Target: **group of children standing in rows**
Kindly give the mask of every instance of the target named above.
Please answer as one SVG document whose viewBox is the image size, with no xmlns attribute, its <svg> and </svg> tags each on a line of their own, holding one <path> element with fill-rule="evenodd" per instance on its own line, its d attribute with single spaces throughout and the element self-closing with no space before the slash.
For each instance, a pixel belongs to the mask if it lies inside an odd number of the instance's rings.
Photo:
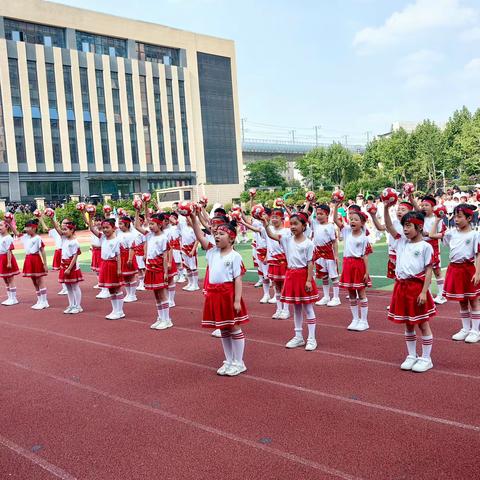
<svg viewBox="0 0 480 480">
<path fill-rule="evenodd" d="M 171 327 L 170 308 L 175 306 L 175 282 L 187 277 L 186 291 L 198 291 L 197 249 L 199 245 L 206 251 L 207 267 L 203 289 L 205 297 L 202 326 L 214 330 L 214 336 L 220 337 L 226 359 L 217 371 L 218 375 L 235 376 L 247 371 L 243 358 L 246 337 L 241 327 L 250 320 L 242 296 L 242 276 L 245 272 L 241 255 L 233 249 L 239 225 L 254 232 L 254 259 L 258 267 L 263 293 L 260 303 L 274 303 L 276 308 L 272 318 L 285 319 L 290 317 L 289 305 L 293 305 L 294 335 L 286 344 L 287 348 L 305 347 L 308 352 L 317 349 L 315 304 L 334 307 L 340 304 L 339 287 L 347 289 L 352 317 L 347 329 L 360 332 L 369 329 L 367 289 L 371 285 L 367 257 L 372 252 L 366 228 L 367 215 L 354 205 L 349 208 L 347 219 L 343 221 L 337 210 L 343 199 L 342 192 L 334 192 L 333 205 L 317 204 L 310 191 L 304 208 L 289 215 L 289 229 L 284 227 L 284 207 L 269 209 L 253 203 L 254 195 L 252 191 L 252 218 L 247 218 L 240 208 L 233 211 L 229 218 L 223 208 L 216 209 L 210 218 L 205 209 L 206 202 L 199 206 L 186 203 L 173 213 L 151 213 L 144 202 L 137 200 L 135 218 L 121 214 L 117 219 L 111 218 L 109 210 L 102 216 L 87 213 L 84 206 L 79 206 L 92 233 L 92 268 L 98 275 L 99 298 L 110 298 L 113 310 L 105 317 L 111 321 L 124 318 L 123 303 L 136 301 L 136 290 L 153 290 L 157 309 L 157 318 L 150 328 L 161 330 Z M 429 321 L 437 312 L 429 289 L 433 273 L 437 276 L 437 283 L 446 299 L 459 301 L 462 329 L 451 338 L 471 343 L 480 341 L 480 277 L 479 236 L 470 226 L 475 206 L 460 203 L 454 210 L 456 230 L 444 231 L 441 208 L 435 211 L 435 198 L 426 195 L 418 206 L 411 195 L 398 203 L 395 221 L 390 217 L 390 208 L 397 203 L 398 195 L 388 188 L 382 196 L 385 206 L 385 225 L 379 224 L 374 207 L 369 212 L 377 228 L 389 232 L 388 276 L 396 278 L 387 317 L 393 322 L 404 324 L 407 355 L 401 369 L 424 372 L 433 367 L 431 356 L 433 338 Z M 12 214 L 0 222 L 0 275 L 5 281 L 9 298 L 1 303 L 8 306 L 18 304 L 14 279 L 20 272 L 14 256 L 11 232 L 20 238 L 25 250 L 23 275 L 32 279 L 38 299 L 33 309 L 48 308 L 45 280 L 48 271 L 44 245 L 37 231 L 39 223 L 46 227 L 43 216 L 28 221 L 22 234 L 16 230 Z M 55 268 L 59 268 L 59 282 L 65 286 L 69 301 L 65 314 L 82 313 L 80 283 L 83 279 L 78 260 L 80 245 L 75 235 L 76 224 L 65 218 L 60 225 L 53 217 L 51 235 L 56 239 Z M 439 241 L 450 247 L 450 264 L 442 286 L 439 258 Z M 338 273 L 337 226 L 344 242 L 342 272 Z M 417 355 L 415 326 L 420 331 L 422 339 L 421 356 Z M 319 299 L 315 276 L 322 281 L 323 298 Z M 307 326 L 307 341 L 303 335 L 304 322 Z M 274 296 L 270 298 L 270 284 L 274 287 Z M 330 298 L 329 280 L 334 292 Z"/>
</svg>

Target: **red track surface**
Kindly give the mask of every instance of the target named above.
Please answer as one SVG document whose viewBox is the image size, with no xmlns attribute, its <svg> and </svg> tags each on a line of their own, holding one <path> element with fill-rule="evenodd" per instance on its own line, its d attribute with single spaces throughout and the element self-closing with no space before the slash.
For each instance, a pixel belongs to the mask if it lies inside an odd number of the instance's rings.
<svg viewBox="0 0 480 480">
<path fill-rule="evenodd" d="M 93 275 L 87 274 L 83 285 L 85 314 L 73 316 L 62 315 L 67 299 L 57 296 L 56 275 L 49 275 L 50 309 L 34 313 L 29 307 L 35 301 L 30 282 L 22 278 L 18 282 L 21 305 L 0 309 L 1 343 L 0 478 L 30 480 L 59 478 L 100 480 L 175 479 L 475 479 L 479 476 L 480 422 L 477 415 L 480 390 L 479 346 L 452 342 L 449 337 L 459 326 L 457 305 L 440 306 L 440 316 L 433 320 L 435 369 L 421 375 L 399 370 L 405 351 L 402 328 L 390 324 L 384 317 L 389 295 L 384 292 L 370 292 L 370 331 L 356 334 L 345 330 L 350 318 L 347 303 L 335 309 L 317 308 L 319 348 L 314 352 L 285 350 L 284 343 L 293 335 L 292 320 L 270 320 L 273 307 L 257 304 L 260 293 L 248 285 L 244 291 L 252 320 L 245 329 L 247 336 L 245 360 L 249 371 L 236 378 L 219 377 L 214 373 L 223 360 L 220 342 L 199 327 L 203 300 L 201 294 L 177 291 L 177 306 L 171 314 L 175 327 L 163 332 L 148 329 L 156 314 L 151 292 L 141 293 L 138 303 L 125 305 L 127 319 L 109 322 L 102 317 L 111 310 L 109 301 L 94 299 Z"/>
</svg>

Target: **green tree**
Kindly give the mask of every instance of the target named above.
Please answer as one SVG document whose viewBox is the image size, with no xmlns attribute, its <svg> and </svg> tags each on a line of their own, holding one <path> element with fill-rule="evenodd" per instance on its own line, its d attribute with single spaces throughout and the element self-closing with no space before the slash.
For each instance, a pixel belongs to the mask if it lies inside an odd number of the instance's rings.
<svg viewBox="0 0 480 480">
<path fill-rule="evenodd" d="M 443 151 L 445 166 L 445 175 L 449 178 L 458 178 L 461 173 L 461 164 L 464 159 L 464 153 L 462 149 L 461 140 L 464 128 L 468 126 L 472 121 L 472 114 L 465 105 L 462 109 L 455 111 L 448 121 L 443 132 L 444 144 L 444 151 Z"/>
<path fill-rule="evenodd" d="M 256 161 L 247 164 L 246 169 L 247 172 L 246 177 L 246 182 L 245 184 L 246 188 L 259 187 L 275 187 L 284 188 L 287 182 L 283 176 L 287 169 L 287 164 L 285 159 L 281 158 L 275 158 L 273 159 Z"/>
<path fill-rule="evenodd" d="M 466 180 L 472 180 L 477 181 L 480 173 L 480 108 L 472 118 L 470 122 L 464 124 L 461 134 L 457 137 L 456 142 L 459 148 L 460 156 L 459 164 L 461 177 Z"/>
</svg>

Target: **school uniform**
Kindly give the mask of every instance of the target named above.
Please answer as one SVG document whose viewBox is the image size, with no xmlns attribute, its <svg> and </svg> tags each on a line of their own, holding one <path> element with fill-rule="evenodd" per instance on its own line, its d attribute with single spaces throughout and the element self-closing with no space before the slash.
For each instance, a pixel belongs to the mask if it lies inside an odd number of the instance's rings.
<svg viewBox="0 0 480 480">
<path fill-rule="evenodd" d="M 254 232 L 254 241 L 252 244 L 253 250 L 252 252 L 254 260 L 254 264 L 257 266 L 259 274 L 266 278 L 268 277 L 267 249 L 267 242 L 265 238 L 262 234 L 258 232 Z M 252 226 L 259 229 L 263 228 L 263 224 L 260 220 L 252 219 Z"/>
<path fill-rule="evenodd" d="M 404 237 L 398 236 L 393 245 L 397 254 L 396 267 L 396 279 L 390 305 L 388 315 L 388 319 L 395 323 L 404 323 L 411 325 L 426 322 L 436 314 L 435 304 L 429 291 L 427 291 L 426 298 L 426 302 L 422 305 L 418 305 L 418 298 L 423 288 L 425 279 L 425 271 L 427 267 L 432 265 L 433 257 L 433 248 L 428 242 L 423 241 L 413 243 Z"/>
<path fill-rule="evenodd" d="M 64 237 L 62 238 L 61 263 L 59 274 L 59 282 L 62 283 L 74 284 L 84 280 L 77 258 L 77 260 L 69 275 L 66 271 L 70 265 L 73 257 L 81 253 L 78 240 L 74 238 L 70 239 Z"/>
<path fill-rule="evenodd" d="M 236 278 L 244 274 L 245 272 L 241 255 L 237 252 L 233 250 L 225 255 L 221 255 L 221 250 L 217 247 L 213 247 L 207 251 L 206 258 L 209 269 L 209 281 L 206 287 L 205 300 L 202 323 L 202 327 L 216 329 L 230 329 L 234 327 L 249 322 L 249 317 L 243 299 L 240 299 L 240 312 L 236 313 L 234 309 L 235 289 L 234 282 Z"/>
<path fill-rule="evenodd" d="M 386 232 L 387 239 L 388 253 L 387 274 L 387 278 L 392 279 L 396 278 L 395 272 L 396 264 L 396 252 L 393 246 L 396 240 L 390 233 Z M 397 231 L 399 235 L 403 236 L 403 227 L 398 219 L 392 221 L 393 228 Z"/>
<path fill-rule="evenodd" d="M 197 270 L 197 253 L 194 249 L 195 244 L 196 240 L 195 234 L 192 228 L 186 224 L 179 224 L 181 240 L 182 252 L 182 260 L 184 267 L 191 271 L 192 270 Z"/>
<path fill-rule="evenodd" d="M 367 287 L 371 287 L 372 283 L 369 277 L 365 281 L 366 268 L 364 260 L 365 255 L 368 255 L 371 251 L 371 246 L 368 240 L 366 230 L 363 228 L 359 236 L 354 236 L 350 225 L 344 225 L 342 229 L 342 234 L 344 242 L 344 247 L 342 269 L 339 285 L 343 288 L 350 289 L 359 289 Z"/>
<path fill-rule="evenodd" d="M 479 236 L 478 232 L 473 230 L 464 234 L 455 228 L 446 232 L 442 243 L 450 248 L 449 257 L 450 261 L 445 278 L 444 287 L 444 296 L 449 300 L 463 301 L 480 296 L 480 285 L 475 286 L 472 279 L 475 274 L 475 258 L 479 250 Z"/>
<path fill-rule="evenodd" d="M 440 240 L 430 238 L 429 235 L 435 222 L 437 217 L 433 215 L 429 217 L 425 217 L 423 230 L 424 234 L 424 241 L 428 242 L 432 247 L 433 251 L 432 264 L 432 268 L 435 270 L 441 268 L 440 245 Z M 440 233 L 445 234 L 446 230 L 447 230 L 445 224 L 442 222 L 438 222 L 436 233 Z"/>
<path fill-rule="evenodd" d="M 168 279 L 165 281 L 165 268 L 168 269 L 168 265 L 164 265 L 163 256 L 165 252 L 169 250 L 168 237 L 164 234 L 156 235 L 150 232 L 146 236 L 146 242 L 147 246 L 146 251 L 146 269 L 144 281 L 145 288 L 148 290 L 158 290 L 168 288 Z"/>
<path fill-rule="evenodd" d="M 100 269 L 102 259 L 101 258 L 101 242 L 100 238 L 93 234 L 91 234 L 90 243 L 91 241 L 91 270 L 98 273 Z"/>
<path fill-rule="evenodd" d="M 31 236 L 27 234 L 22 234 L 19 239 L 22 243 L 25 251 L 25 257 L 23 269 L 23 277 L 34 277 L 36 278 L 47 275 L 40 252 L 41 249 L 44 248 L 44 244 L 39 235 Z"/>
<path fill-rule="evenodd" d="M 120 245 L 121 267 L 123 277 L 129 277 L 135 275 L 138 271 L 138 266 L 136 258 L 134 253 L 131 261 L 131 265 L 128 264 L 130 254 L 130 250 L 134 249 L 135 238 L 135 234 L 132 232 L 123 232 L 119 230 L 116 233 L 117 238 L 119 239 Z"/>
<path fill-rule="evenodd" d="M 101 244 L 101 262 L 99 274 L 99 288 L 115 288 L 123 286 L 123 276 L 118 274 L 117 256 L 120 256 L 120 240 L 116 237 L 108 239 L 103 234 L 100 238 Z"/>
<path fill-rule="evenodd" d="M 318 279 L 329 278 L 336 278 L 339 276 L 337 263 L 335 257 L 334 246 L 336 239 L 336 234 L 335 227 L 332 223 L 321 224 L 316 220 L 313 224 L 313 240 L 315 248 L 313 257 L 316 267 L 316 276 Z"/>
<path fill-rule="evenodd" d="M 53 239 L 55 243 L 55 249 L 53 258 L 52 263 L 52 270 L 56 271 L 60 270 L 61 266 L 62 256 L 62 236 L 58 233 L 56 229 L 50 229 L 48 233 L 49 237 Z"/>
<path fill-rule="evenodd" d="M 167 230 L 168 234 L 167 235 L 169 239 L 169 246 L 172 251 L 173 259 L 176 264 L 182 264 L 182 254 L 180 228 L 176 225 L 172 225 Z"/>
<path fill-rule="evenodd" d="M 0 278 L 10 278 L 13 276 L 19 275 L 20 273 L 16 259 L 13 253 L 14 247 L 14 243 L 13 239 L 11 235 L 6 235 L 4 236 L 0 236 Z M 9 269 L 8 265 L 8 252 L 12 253 L 11 254 L 11 265 Z"/>
<path fill-rule="evenodd" d="M 291 304 L 306 304 L 315 303 L 319 297 L 317 287 L 314 279 L 311 280 L 312 288 L 310 292 L 306 292 L 305 285 L 308 275 L 308 262 L 313 262 L 314 243 L 307 238 L 302 242 L 298 243 L 289 231 L 287 235 L 280 236 L 280 243 L 286 255 L 288 268 L 287 269 L 285 279 L 280 298 L 280 302 Z"/>
<path fill-rule="evenodd" d="M 144 235 L 137 231 L 138 232 L 134 232 L 134 246 L 133 244 L 134 251 L 134 255 L 137 263 L 138 269 L 143 270 L 145 269 L 145 262 L 144 258 L 145 254 L 145 235 Z"/>
<path fill-rule="evenodd" d="M 267 249 L 266 261 L 268 265 L 268 278 L 275 282 L 283 282 L 285 279 L 287 268 L 287 261 L 285 253 L 282 246 L 279 242 L 268 237 L 266 229 L 262 225 L 261 230 L 261 234 L 265 241 L 266 241 Z M 285 228 L 276 229 L 272 226 L 268 226 L 271 232 L 276 234 L 285 236 L 290 234 L 290 230 Z"/>
</svg>

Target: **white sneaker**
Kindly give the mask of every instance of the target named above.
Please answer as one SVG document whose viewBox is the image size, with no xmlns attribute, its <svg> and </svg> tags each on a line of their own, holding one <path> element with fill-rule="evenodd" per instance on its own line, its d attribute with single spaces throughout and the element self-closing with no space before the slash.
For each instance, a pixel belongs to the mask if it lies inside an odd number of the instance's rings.
<svg viewBox="0 0 480 480">
<path fill-rule="evenodd" d="M 351 331 L 356 331 L 359 323 L 359 320 L 357 319 L 353 319 L 349 325 L 348 325 L 347 329 Z"/>
<path fill-rule="evenodd" d="M 80 307 L 75 307 L 77 306 L 73 307 L 72 307 L 71 311 L 68 313 L 73 314 L 78 314 L 83 312 L 83 309 Z"/>
<path fill-rule="evenodd" d="M 447 300 L 445 297 L 437 295 L 434 299 L 434 302 L 437 304 L 444 304 L 448 301 Z"/>
<path fill-rule="evenodd" d="M 468 335 L 465 339 L 465 343 L 477 343 L 480 339 L 480 332 L 478 331 L 471 330 Z"/>
<path fill-rule="evenodd" d="M 459 341 L 463 341 L 468 337 L 469 333 L 470 332 L 462 328 L 460 331 L 453 335 L 451 336 L 452 340 Z"/>
<path fill-rule="evenodd" d="M 412 368 L 416 362 L 417 362 L 418 358 L 413 356 L 408 355 L 400 367 L 403 370 L 412 370 Z"/>
<path fill-rule="evenodd" d="M 160 330 L 164 330 L 168 328 L 167 321 L 163 320 L 155 327 L 155 329 Z"/>
<path fill-rule="evenodd" d="M 412 370 L 414 372 L 420 373 L 425 372 L 432 368 L 433 368 L 433 362 L 428 358 L 418 357 L 417 362 L 413 365 Z"/>
<path fill-rule="evenodd" d="M 98 282 L 97 284 L 93 286 L 93 289 L 100 289 L 99 284 L 98 286 Z"/>
<path fill-rule="evenodd" d="M 330 297 L 325 297 L 324 295 L 324 297 L 315 303 L 315 305 L 321 306 L 328 305 L 328 304 L 330 301 Z"/>
<path fill-rule="evenodd" d="M 41 302 L 37 302 L 37 303 L 31 306 L 31 309 L 38 310 L 39 310 L 43 308 Z"/>
<path fill-rule="evenodd" d="M 237 376 L 241 373 L 240 369 L 234 364 L 228 364 L 226 367 L 225 371 L 225 375 L 230 377 Z"/>
<path fill-rule="evenodd" d="M 303 338 L 301 338 L 293 337 L 290 341 L 289 340 L 285 346 L 285 347 L 291 349 L 306 345 L 305 344 L 305 342 Z"/>
<path fill-rule="evenodd" d="M 305 348 L 306 351 L 312 351 L 316 349 L 317 347 L 317 343 L 316 339 L 307 339 L 307 342 Z"/>
<path fill-rule="evenodd" d="M 7 306 L 15 305 L 19 303 L 17 299 L 11 299 L 9 298 L 2 302 L 2 305 Z"/>
<path fill-rule="evenodd" d="M 275 297 L 273 297 L 269 299 L 268 302 L 270 304 L 276 304 L 277 302 Z"/>
<path fill-rule="evenodd" d="M 258 288 L 262 286 L 263 285 L 263 281 L 262 280 L 258 280 L 260 281 L 256 281 L 258 282 L 254 284 L 254 288 Z"/>
<path fill-rule="evenodd" d="M 225 360 L 222 365 L 217 371 L 217 374 L 221 376 L 225 376 L 226 374 L 227 368 L 231 365 Z"/>
<path fill-rule="evenodd" d="M 259 303 L 263 304 L 267 304 L 268 303 L 270 299 L 269 295 L 264 295 L 261 299 Z"/>
<path fill-rule="evenodd" d="M 144 285 L 142 284 L 143 285 L 138 285 L 136 288 L 137 291 L 144 291 L 146 290 Z"/>
<path fill-rule="evenodd" d="M 282 310 L 276 310 L 274 314 L 273 314 L 271 318 L 274 319 L 278 319 L 282 312 Z"/>
<path fill-rule="evenodd" d="M 157 325 L 158 327 L 162 322 L 163 324 L 163 320 L 159 319 L 157 319 L 155 323 L 154 323 L 149 327 L 152 329 L 157 329 Z"/>
<path fill-rule="evenodd" d="M 211 334 L 211 336 L 217 338 L 221 338 L 221 330 L 219 329 L 215 329 Z"/>
<path fill-rule="evenodd" d="M 173 324 L 171 319 L 170 318 L 165 322 L 166 328 L 170 328 L 173 327 Z"/>
<path fill-rule="evenodd" d="M 328 307 L 335 307 L 341 305 L 341 303 L 340 298 L 336 297 L 335 299 L 335 297 L 331 299 L 327 304 Z"/>
<path fill-rule="evenodd" d="M 65 288 L 62 289 L 62 290 L 57 293 L 57 295 L 68 295 L 67 289 Z"/>
<path fill-rule="evenodd" d="M 192 288 L 192 286 L 188 284 L 189 285 L 187 285 L 183 287 L 182 286 L 182 290 L 187 291 L 192 291 L 193 286 Z"/>
<path fill-rule="evenodd" d="M 108 315 L 105 316 L 106 319 L 111 320 L 118 320 L 125 317 L 125 314 L 122 312 L 113 312 Z"/>
<path fill-rule="evenodd" d="M 278 315 L 278 319 L 286 319 L 290 318 L 290 314 L 289 310 L 282 310 L 279 316 Z"/>
<path fill-rule="evenodd" d="M 239 373 L 243 373 L 248 370 L 244 362 L 243 361 L 241 362 L 234 362 L 233 364 L 239 371 Z"/>
<path fill-rule="evenodd" d="M 178 283 L 185 283 L 186 281 L 186 277 L 182 275 L 180 277 L 179 275 L 176 281 Z"/>
<path fill-rule="evenodd" d="M 131 303 L 137 301 L 137 297 L 133 295 L 127 295 L 124 299 L 124 303 Z"/>
<path fill-rule="evenodd" d="M 104 290 L 102 289 L 96 296 L 97 299 L 107 299 L 111 296 L 109 291 L 108 290 Z"/>
<path fill-rule="evenodd" d="M 169 308 L 172 308 L 176 306 L 175 302 L 173 301 L 169 301 Z"/>
<path fill-rule="evenodd" d="M 355 330 L 361 332 L 361 331 L 365 331 L 369 329 L 369 325 L 367 321 L 364 321 L 360 320 L 357 324 Z"/>
<path fill-rule="evenodd" d="M 200 287 L 198 286 L 194 286 L 189 290 L 192 291 L 199 291 L 200 289 Z"/>
<path fill-rule="evenodd" d="M 70 306 L 62 312 L 65 314 L 69 314 L 73 312 L 71 311 L 76 307 Z"/>
</svg>

